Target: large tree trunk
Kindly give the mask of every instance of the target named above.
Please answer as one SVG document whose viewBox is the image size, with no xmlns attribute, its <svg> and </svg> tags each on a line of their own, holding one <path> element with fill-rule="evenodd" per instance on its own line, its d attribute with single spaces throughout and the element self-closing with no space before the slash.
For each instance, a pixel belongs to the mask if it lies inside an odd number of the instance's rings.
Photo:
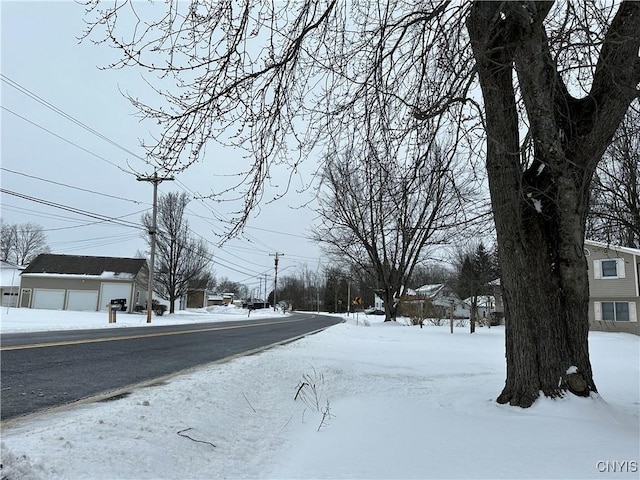
<svg viewBox="0 0 640 480">
<path fill-rule="evenodd" d="M 397 315 L 397 307 L 395 295 L 395 289 L 390 287 L 386 287 L 380 290 L 380 296 L 383 301 L 384 305 L 385 315 L 385 322 L 392 321 L 396 321 Z"/>
<path fill-rule="evenodd" d="M 498 401 L 528 408 L 541 393 L 550 397 L 560 396 L 567 390 L 583 396 L 596 391 L 588 351 L 588 271 L 583 249 L 589 186 L 594 170 L 633 96 L 638 75 L 622 61 L 621 54 L 637 60 L 639 9 L 628 4 L 620 9 L 607 36 L 618 29 L 632 41 L 603 46 L 601 57 L 607 57 L 596 71 L 591 95 L 579 101 L 568 94 L 550 54 L 542 22 L 551 7 L 552 3 L 475 2 L 467 22 L 485 105 L 487 144 L 487 169 L 498 244 L 505 308 L 507 379 Z M 513 75 L 515 66 L 518 76 L 518 85 L 526 110 L 532 151 L 523 151 L 519 135 L 519 121 Z M 525 161 L 525 153 L 533 154 L 533 160 Z M 612 88 L 613 77 L 621 88 Z M 625 24 L 625 15 L 633 19 Z M 609 92 L 602 87 L 608 82 Z"/>
</svg>

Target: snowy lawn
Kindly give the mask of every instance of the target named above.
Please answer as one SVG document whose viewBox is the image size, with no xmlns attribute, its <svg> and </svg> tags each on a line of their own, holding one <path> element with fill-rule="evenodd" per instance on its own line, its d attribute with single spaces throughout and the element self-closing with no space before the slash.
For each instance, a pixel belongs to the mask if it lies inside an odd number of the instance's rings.
<svg viewBox="0 0 640 480">
<path fill-rule="evenodd" d="M 139 389 L 118 400 L 79 406 L 2 426 L 2 479 L 30 479 L 348 478 L 587 478 L 618 479 L 639 477 L 640 338 L 630 334 L 590 333 L 591 360 L 600 394 L 587 399 L 570 396 L 556 401 L 541 399 L 528 410 L 498 405 L 494 401 L 505 381 L 504 328 L 479 328 L 472 337 L 466 328 L 457 328 L 452 336 L 448 327 L 414 327 L 380 323 L 381 317 L 370 318 L 366 327 L 360 314 L 357 326 L 353 318 L 310 337 L 254 355 L 202 367 L 154 386 Z M 66 328 L 105 328 L 103 315 L 29 310 L 1 310 L 2 333 L 37 324 L 39 329 Z M 154 324 L 246 318 L 246 311 L 229 310 L 225 313 L 184 312 L 154 319 Z M 127 315 L 119 315 L 117 326 L 124 326 Z"/>
</svg>

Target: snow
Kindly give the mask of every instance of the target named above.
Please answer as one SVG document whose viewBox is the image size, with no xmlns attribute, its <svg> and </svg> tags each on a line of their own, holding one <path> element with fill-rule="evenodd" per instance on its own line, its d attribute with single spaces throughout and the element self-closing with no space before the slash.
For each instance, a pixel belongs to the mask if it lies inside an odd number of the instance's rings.
<svg viewBox="0 0 640 480">
<path fill-rule="evenodd" d="M 130 280 L 134 279 L 136 274 L 127 272 L 122 272 L 104 271 L 99 274 L 88 274 L 80 273 L 82 274 L 59 273 L 28 273 L 22 274 L 33 278 L 42 278 L 81 279 L 107 279 Z"/>
<path fill-rule="evenodd" d="M 108 311 L 96 312 L 68 311 L 59 311 L 16 308 L 3 308 L 0 312 L 0 333 L 63 330 L 135 327 L 146 326 L 146 313 L 138 314 L 131 314 L 123 312 L 116 312 L 116 323 L 108 323 Z M 167 325 L 240 320 L 273 317 L 274 313 L 271 309 L 255 310 L 250 313 L 245 309 L 236 308 L 232 306 L 215 306 L 204 309 L 193 309 L 180 311 L 175 314 L 166 314 L 162 316 L 153 316 L 151 325 Z"/>
<path fill-rule="evenodd" d="M 535 209 L 538 213 L 542 213 L 543 209 L 542 208 L 542 202 L 538 199 L 532 199 L 533 204 Z"/>
<path fill-rule="evenodd" d="M 323 478 L 638 478 L 639 444 L 640 337 L 627 334 L 590 332 L 590 354 L 600 394 L 585 398 L 570 396 L 557 400 L 541 399 L 527 410 L 495 403 L 505 379 L 504 328 L 480 328 L 471 336 L 468 329 L 430 326 L 423 328 L 381 322 L 381 317 L 359 315 L 357 325 L 353 317 L 322 332 L 254 355 L 199 367 L 184 374 L 163 379 L 158 385 L 131 389 L 131 394 L 117 400 L 80 405 L 8 423 L 2 427 L 2 479 Z M 117 326 L 107 327 L 107 314 L 2 309 L 1 333 L 15 330 L 73 328 L 117 328 L 127 324 L 141 325 L 136 315 L 119 315 Z M 154 324 L 247 319 L 247 311 L 230 308 L 153 317 Z M 250 317 L 275 313 L 254 311 Z"/>
</svg>

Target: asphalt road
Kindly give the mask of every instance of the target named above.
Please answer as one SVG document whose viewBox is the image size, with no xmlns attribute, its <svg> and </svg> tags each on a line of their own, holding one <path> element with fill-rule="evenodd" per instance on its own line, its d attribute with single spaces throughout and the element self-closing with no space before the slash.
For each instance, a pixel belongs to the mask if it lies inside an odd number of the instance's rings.
<svg viewBox="0 0 640 480">
<path fill-rule="evenodd" d="M 308 314 L 293 314 L 285 317 L 251 321 L 112 329 L 23 333 L 2 335 L 2 345 L 0 349 L 1 379 L 0 419 L 4 421 L 102 394 L 118 391 L 141 382 L 145 382 L 190 368 L 293 339 L 340 322 L 340 318 Z"/>
</svg>

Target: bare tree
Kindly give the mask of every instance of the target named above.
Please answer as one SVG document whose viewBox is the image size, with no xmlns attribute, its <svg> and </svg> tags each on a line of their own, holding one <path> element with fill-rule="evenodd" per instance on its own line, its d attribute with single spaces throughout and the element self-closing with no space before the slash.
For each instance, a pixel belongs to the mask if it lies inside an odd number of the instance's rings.
<svg viewBox="0 0 640 480">
<path fill-rule="evenodd" d="M 175 311 L 175 301 L 187 292 L 190 287 L 195 286 L 199 287 L 208 285 L 212 280 L 213 276 L 210 270 L 211 257 L 205 241 L 201 239 L 196 239 L 189 229 L 188 222 L 183 215 L 189 199 L 186 193 L 178 194 L 173 191 L 165 195 L 161 195 L 158 201 L 158 210 L 156 248 L 156 267 L 155 272 L 154 291 L 170 303 L 170 314 Z M 151 214 L 143 215 L 142 222 L 146 229 L 152 226 Z"/>
<path fill-rule="evenodd" d="M 600 163 L 593 180 L 591 194 L 591 206 L 587 223 L 587 237 L 606 243 L 640 249 L 640 113 L 638 104 L 635 108 L 630 109 L 617 131 L 611 144 L 605 154 L 604 161 Z"/>
<path fill-rule="evenodd" d="M 325 310 L 331 313 L 342 313 L 347 312 L 349 298 L 348 297 L 348 291 L 349 275 L 346 270 L 337 265 L 327 266 L 324 272 L 325 280 L 323 303 Z"/>
<path fill-rule="evenodd" d="M 0 219 L 0 258 L 2 261 L 9 262 L 12 258 L 13 246 L 15 243 L 16 225 L 11 225 Z"/>
<path fill-rule="evenodd" d="M 272 165 L 287 161 L 293 175 L 300 161 L 344 127 L 379 115 L 375 100 L 393 104 L 391 119 L 378 118 L 390 130 L 415 127 L 406 118 L 455 122 L 469 140 L 481 125 L 486 133 L 486 164 L 497 235 L 505 304 L 507 380 L 498 402 L 528 407 L 540 394 L 556 398 L 568 390 L 583 396 L 596 390 L 588 353 L 588 285 L 583 246 L 591 176 L 632 100 L 638 97 L 640 29 L 640 2 L 625 0 L 616 5 L 587 2 L 578 9 L 570 2 L 421 2 L 417 7 L 401 1 L 351 3 L 327 0 L 297 2 L 223 1 L 168 2 L 166 10 L 138 10 L 138 3 L 124 0 L 104 4 L 98 0 L 88 3 L 89 38 L 104 28 L 107 42 L 121 50 L 122 58 L 114 67 L 132 65 L 160 74 L 156 107 L 132 94 L 131 99 L 143 116 L 158 122 L 163 131 L 157 142 L 148 145 L 149 156 L 166 170 L 182 169 L 202 157 L 205 145 L 215 138 L 250 149 L 254 161 L 246 178 L 245 214 L 239 218 L 235 231 L 260 199 Z M 119 19 L 132 12 L 133 23 L 129 35 L 119 33 Z M 482 99 L 473 90 L 480 83 Z"/>
<path fill-rule="evenodd" d="M 445 264 L 444 260 L 436 263 L 432 260 L 428 263 L 417 265 L 412 276 L 409 287 L 415 289 L 427 284 L 450 283 L 455 277 L 455 272 L 450 267 Z"/>
<path fill-rule="evenodd" d="M 2 221 L 2 258 L 6 261 L 11 261 L 18 265 L 27 265 L 33 258 L 42 253 L 48 253 L 50 250 L 47 244 L 47 239 L 42 227 L 34 223 L 26 223 L 9 225 Z"/>
<path fill-rule="evenodd" d="M 231 280 L 226 277 L 222 277 L 219 281 L 215 282 L 213 288 L 217 289 L 218 293 L 233 293 L 239 299 L 247 299 L 249 296 L 249 290 L 247 286 L 237 282 Z"/>
<path fill-rule="evenodd" d="M 278 278 L 278 300 L 286 303 L 296 310 L 303 310 L 309 311 L 317 309 L 320 293 L 320 277 L 316 272 L 309 269 L 305 264 L 299 267 L 296 273 L 284 276 Z M 270 301 L 274 298 L 272 289 L 267 296 Z"/>
<path fill-rule="evenodd" d="M 409 148 L 406 156 L 400 157 L 403 145 L 389 140 L 378 143 L 377 149 L 372 142 L 366 142 L 370 148 L 359 156 L 356 152 L 347 153 L 343 158 L 336 156 L 326 162 L 322 185 L 328 190 L 319 195 L 319 216 L 322 222 L 314 236 L 330 253 L 341 257 L 362 270 L 370 269 L 377 279 L 378 294 L 384 302 L 386 321 L 395 320 L 399 304 L 416 266 L 424 257 L 427 246 L 446 243 L 453 227 L 459 229 L 463 202 L 468 194 L 468 186 L 464 185 L 465 193 L 459 185 L 466 184 L 465 173 L 456 168 L 455 155 L 433 142 L 436 134 L 431 134 L 432 141 L 415 142 L 416 150 Z M 368 136 L 379 140 L 385 136 L 384 131 L 375 136 L 370 130 Z"/>
</svg>

